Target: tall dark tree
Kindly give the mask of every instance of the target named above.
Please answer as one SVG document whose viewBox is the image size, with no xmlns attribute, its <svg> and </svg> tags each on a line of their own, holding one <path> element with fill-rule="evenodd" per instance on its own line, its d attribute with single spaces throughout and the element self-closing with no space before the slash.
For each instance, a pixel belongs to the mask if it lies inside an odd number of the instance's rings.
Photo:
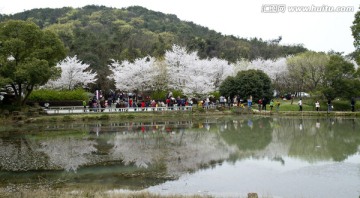
<svg viewBox="0 0 360 198">
<path fill-rule="evenodd" d="M 56 34 L 49 31 L 41 30 L 34 22 L 14 20 L 10 20 L 6 22 L 0 23 L 0 75 L 11 87 L 13 89 L 17 104 L 21 105 L 25 104 L 26 100 L 35 87 L 36 86 L 45 84 L 49 79 L 58 73 L 55 67 L 57 63 L 65 57 L 65 49 L 63 44 Z"/>
<path fill-rule="evenodd" d="M 261 98 L 265 98 L 270 99 L 273 95 L 273 91 L 270 77 L 261 70 L 247 70 L 243 71 L 239 71 L 235 77 L 228 77 L 220 86 L 219 90 L 221 95 L 233 97 L 237 95 L 243 98 L 247 98 L 251 95 L 255 101 Z"/>
<path fill-rule="evenodd" d="M 342 98 L 349 99 L 355 96 L 360 96 L 359 88 L 360 84 L 360 80 L 355 78 L 356 74 L 355 69 L 353 64 L 345 60 L 342 56 L 336 54 L 330 56 L 329 62 L 325 68 L 325 79 L 322 92 L 328 100 L 332 100 L 336 97 L 340 97 Z"/>
</svg>

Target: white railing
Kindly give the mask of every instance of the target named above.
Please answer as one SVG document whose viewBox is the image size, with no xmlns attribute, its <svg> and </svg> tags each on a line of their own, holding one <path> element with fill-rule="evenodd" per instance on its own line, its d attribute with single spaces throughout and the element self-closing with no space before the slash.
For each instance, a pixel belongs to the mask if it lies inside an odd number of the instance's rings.
<svg viewBox="0 0 360 198">
<path fill-rule="evenodd" d="M 164 107 L 135 107 L 117 108 L 113 107 L 99 108 L 93 108 L 89 107 L 85 108 L 82 106 L 54 106 L 56 107 L 51 107 L 45 108 L 45 111 L 49 114 L 58 114 L 79 113 L 88 113 L 109 112 L 114 112 L 112 113 L 119 112 L 150 112 L 155 111 L 159 112 L 164 111 L 192 111 L 193 107 L 194 106 L 184 106 Z"/>
</svg>

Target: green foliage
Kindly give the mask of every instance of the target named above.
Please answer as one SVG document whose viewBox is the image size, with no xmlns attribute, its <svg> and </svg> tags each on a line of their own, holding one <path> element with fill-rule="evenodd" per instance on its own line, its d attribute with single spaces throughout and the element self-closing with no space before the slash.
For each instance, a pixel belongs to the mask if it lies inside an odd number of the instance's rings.
<svg viewBox="0 0 360 198">
<path fill-rule="evenodd" d="M 291 54 L 295 54 L 307 51 L 301 44 L 295 45 L 279 45 L 280 41 L 282 40 L 281 36 L 277 39 L 275 39 L 269 42 L 265 42 L 260 37 L 259 39 L 255 37 L 249 41 L 250 43 L 249 47 L 251 47 L 251 53 L 249 53 L 249 57 L 243 56 L 241 57 L 247 58 L 251 60 L 258 58 L 271 59 L 282 57 L 286 57 L 286 56 Z M 247 40 L 241 39 L 246 43 L 247 43 Z"/>
<path fill-rule="evenodd" d="M 221 95 L 219 91 L 216 91 L 209 94 L 214 97 L 214 98 L 218 100 L 219 99 Z"/>
<path fill-rule="evenodd" d="M 58 61 L 65 58 L 65 49 L 63 44 L 57 35 L 49 31 L 42 30 L 35 24 L 29 21 L 20 21 L 10 20 L 0 24 L 0 41 L 1 45 L 0 52 L 0 75 L 3 82 L 5 81 L 13 88 L 17 104 L 20 105 L 24 105 L 28 97 L 36 86 L 45 84 L 56 72 L 55 67 Z"/>
<path fill-rule="evenodd" d="M 0 103 L 0 114 L 4 115 L 3 114 L 3 112 L 6 111 L 10 112 L 17 111 L 21 111 L 21 108 L 19 106 L 9 105 L 5 105 Z"/>
<path fill-rule="evenodd" d="M 317 89 L 321 84 L 320 84 L 323 80 L 324 72 L 325 68 L 329 61 L 329 56 L 322 52 L 316 52 L 308 51 L 296 55 L 287 59 L 287 63 L 289 72 L 289 75 L 292 79 L 289 83 L 293 89 L 292 92 L 297 91 L 313 91 Z"/>
<path fill-rule="evenodd" d="M 332 55 L 329 62 L 325 68 L 325 78 L 323 92 L 327 99 L 331 99 L 332 100 L 336 97 L 346 98 L 349 99 L 356 96 L 360 95 L 358 88 L 360 85 L 359 79 L 355 78 L 355 69 L 353 64 L 345 60 L 342 56 L 338 55 Z"/>
<path fill-rule="evenodd" d="M 353 77 L 355 70 L 354 65 L 351 63 L 345 60 L 342 56 L 338 55 L 332 55 L 327 65 L 326 64 L 325 72 L 327 80 L 332 82 L 343 79 L 344 78 L 350 79 Z"/>
<path fill-rule="evenodd" d="M 330 98 L 330 100 L 334 100 L 335 99 L 337 95 L 336 90 L 332 87 L 326 87 L 322 89 L 322 92 L 326 99 L 327 97 L 328 101 Z"/>
<path fill-rule="evenodd" d="M 179 97 L 183 97 L 184 96 L 181 90 L 173 90 L 172 93 L 173 93 L 173 97 L 175 98 Z"/>
<path fill-rule="evenodd" d="M 42 90 L 37 90 L 33 91 L 29 97 L 29 100 L 34 102 L 49 101 L 56 101 L 75 100 L 83 100 L 87 101 L 88 100 L 87 91 L 86 93 L 83 89 L 71 90 L 60 90 L 62 91 L 56 90 L 44 90 L 40 89 Z"/>
<path fill-rule="evenodd" d="M 232 76 L 229 76 L 222 82 L 219 88 L 219 91 L 221 95 L 228 97 L 228 96 L 233 97 L 237 92 L 235 85 L 236 81 L 236 78 Z"/>
<path fill-rule="evenodd" d="M 158 101 L 159 100 L 163 100 L 161 101 L 165 100 L 167 93 L 167 92 L 163 90 L 159 90 L 159 91 L 152 92 L 151 95 L 151 99 Z"/>
<path fill-rule="evenodd" d="M 332 103 L 334 107 L 333 111 L 350 111 L 351 109 L 351 105 L 350 100 L 344 99 L 336 99 L 332 101 Z M 281 105 L 280 106 L 280 111 L 299 111 L 298 100 L 294 100 L 292 104 L 290 100 L 283 101 L 281 100 L 274 100 L 275 102 L 280 101 Z M 304 98 L 303 101 L 303 111 L 315 111 L 315 103 L 317 101 L 311 98 Z M 327 100 L 323 99 L 318 99 L 318 100 L 320 104 L 320 111 L 327 111 Z M 357 100 L 355 107 L 358 112 L 360 109 L 360 102 L 358 101 Z M 269 106 L 266 108 L 269 109 Z M 257 107 L 258 106 L 254 107 L 257 108 Z"/>
<path fill-rule="evenodd" d="M 249 119 L 247 125 L 244 124 L 244 128 L 243 126 L 240 130 L 232 127 L 227 129 L 226 133 L 220 133 L 221 137 L 225 140 L 227 144 L 237 146 L 240 150 L 245 151 L 254 151 L 263 149 L 271 142 L 272 138 L 272 133 L 269 120 L 264 118 L 256 119 L 253 120 Z"/>
<path fill-rule="evenodd" d="M 253 101 L 257 101 L 259 99 L 264 97 L 269 99 L 272 98 L 273 92 L 271 85 L 271 79 L 263 71 L 259 70 L 247 70 L 245 71 L 241 71 L 234 77 L 228 77 L 220 86 L 219 90 L 221 95 L 228 96 L 232 98 L 236 95 L 238 95 L 243 98 L 247 98 L 252 95 Z"/>
<path fill-rule="evenodd" d="M 159 91 L 155 91 L 151 93 L 151 99 L 163 101 L 165 101 L 166 97 L 169 92 L 170 91 L 161 90 L 157 90 Z M 172 94 L 172 97 L 176 98 L 179 97 L 183 97 L 183 94 L 181 90 L 171 90 Z"/>
<path fill-rule="evenodd" d="M 290 101 L 280 101 L 281 103 L 279 110 L 282 111 L 299 111 L 298 100 L 295 100 L 292 105 Z M 308 100 L 303 100 L 303 111 L 314 111 L 315 109 L 315 103 L 307 101 Z M 276 107 L 273 108 L 276 109 Z M 268 107 L 267 109 L 269 109 Z"/>
<path fill-rule="evenodd" d="M 353 22 L 353 26 L 351 27 L 353 38 L 354 36 L 354 45 L 356 49 L 355 58 L 355 59 L 360 66 L 360 11 L 359 11 L 355 14 L 355 18 Z"/>
<path fill-rule="evenodd" d="M 350 111 L 351 109 L 351 105 L 350 101 L 339 100 L 335 100 L 331 102 L 333 103 L 332 104 L 334 108 L 333 110 L 336 111 Z"/>
</svg>

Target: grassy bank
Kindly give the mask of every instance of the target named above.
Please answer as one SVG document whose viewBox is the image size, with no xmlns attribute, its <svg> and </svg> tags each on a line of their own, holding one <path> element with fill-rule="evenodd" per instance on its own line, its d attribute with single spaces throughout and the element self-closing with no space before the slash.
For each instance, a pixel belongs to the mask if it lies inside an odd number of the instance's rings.
<svg viewBox="0 0 360 198">
<path fill-rule="evenodd" d="M 131 191 L 123 190 L 107 191 L 96 189 L 78 190 L 68 190 L 60 189 L 62 190 L 40 189 L 23 189 L 18 191 L 8 192 L 4 189 L 0 189 L 0 197 L 15 198 L 35 198 L 33 197 L 40 198 L 47 198 L 51 197 L 64 198 L 214 198 L 214 196 L 208 195 L 181 195 L 177 194 L 169 195 L 162 195 L 145 191 Z M 258 195 L 252 192 L 247 195 L 239 196 L 239 198 L 270 198 L 273 196 L 267 195 Z"/>
<path fill-rule="evenodd" d="M 45 189 L 35 189 L 37 190 L 29 189 L 23 189 L 16 191 L 9 192 L 5 189 L 0 189 L 0 197 L 15 198 L 35 198 L 33 197 L 40 198 L 47 198 L 51 197 L 64 198 L 211 198 L 212 196 L 191 195 L 187 196 L 179 195 L 161 195 L 153 193 L 145 192 L 135 192 L 129 191 L 117 192 L 113 191 L 113 192 L 98 190 L 99 189 L 75 190 L 69 190 L 69 191 L 62 189 L 55 190 Z"/>
</svg>

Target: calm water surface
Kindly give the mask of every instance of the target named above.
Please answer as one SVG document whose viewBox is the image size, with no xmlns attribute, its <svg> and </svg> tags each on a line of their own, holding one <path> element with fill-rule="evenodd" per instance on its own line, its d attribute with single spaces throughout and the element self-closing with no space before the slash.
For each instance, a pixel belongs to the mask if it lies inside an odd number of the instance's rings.
<svg viewBox="0 0 360 198">
<path fill-rule="evenodd" d="M 0 126 L 0 188 L 5 189 L 16 186 L 40 187 L 48 184 L 55 188 L 87 188 L 95 186 L 111 190 L 143 190 L 164 194 L 203 194 L 221 197 L 232 197 L 245 196 L 249 192 L 256 192 L 262 196 L 275 197 L 360 197 L 360 119 L 335 118 L 239 117 L 235 117 L 182 119 L 174 118 L 163 120 L 134 120 L 130 122 L 112 121 L 95 121 L 87 123 L 59 122 L 18 126 Z"/>
</svg>

